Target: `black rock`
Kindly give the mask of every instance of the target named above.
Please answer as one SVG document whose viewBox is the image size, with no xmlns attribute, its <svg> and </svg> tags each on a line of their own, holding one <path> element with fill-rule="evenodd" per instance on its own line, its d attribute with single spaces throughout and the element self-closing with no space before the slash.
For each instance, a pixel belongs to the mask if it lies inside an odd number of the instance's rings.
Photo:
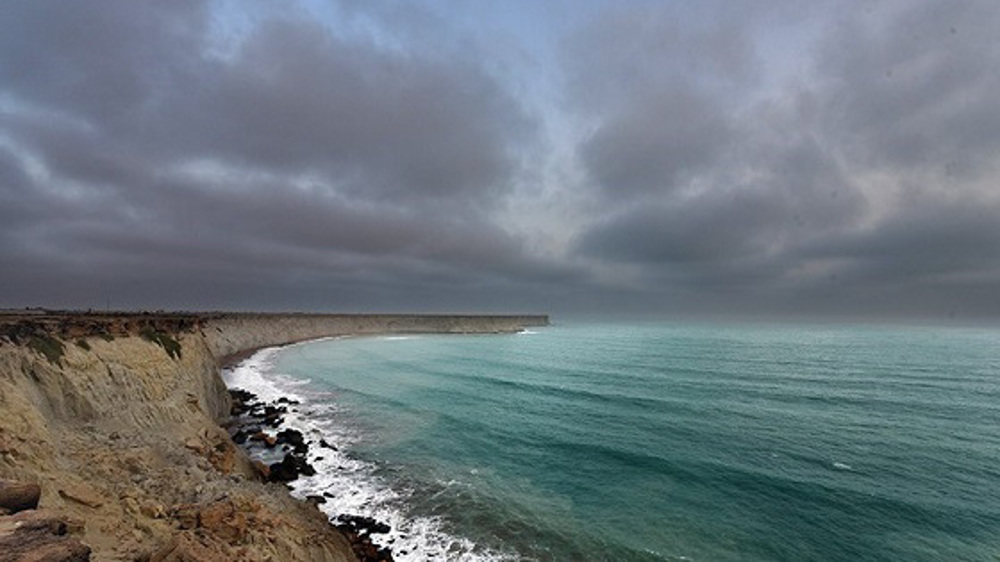
<svg viewBox="0 0 1000 562">
<path fill-rule="evenodd" d="M 288 428 L 281 431 L 276 434 L 278 444 L 288 444 L 292 446 L 296 446 L 305 444 L 304 437 L 300 431 Z"/>
<path fill-rule="evenodd" d="M 283 406 L 277 407 L 270 405 L 265 405 L 264 410 L 264 416 L 267 417 L 275 415 L 283 414 L 287 413 L 287 408 Z"/>
<path fill-rule="evenodd" d="M 229 389 L 229 394 L 232 399 L 245 403 L 253 401 L 257 399 L 256 395 L 248 391 L 241 389 Z"/>
<path fill-rule="evenodd" d="M 328 499 L 320 495 L 307 495 L 305 498 L 306 501 L 315 505 L 326 504 Z"/>
<path fill-rule="evenodd" d="M 250 435 L 257 432 L 252 432 L 245 429 L 239 429 L 232 435 L 232 439 L 234 443 L 242 445 L 246 442 Z"/>
<path fill-rule="evenodd" d="M 293 448 L 295 453 L 302 456 L 306 455 L 308 451 L 308 447 L 305 442 L 304 437 L 300 431 L 293 429 L 286 429 L 281 431 L 276 435 L 278 443 L 289 445 Z"/>
<path fill-rule="evenodd" d="M 391 532 L 391 527 L 370 517 L 355 515 L 340 515 L 338 518 L 339 524 L 336 526 L 343 531 L 365 534 L 381 534 Z"/>
<path fill-rule="evenodd" d="M 297 479 L 300 475 L 311 476 L 316 474 L 315 470 L 304 458 L 293 453 L 287 453 L 281 461 L 271 464 L 269 468 L 270 472 L 269 480 L 273 482 L 289 482 Z"/>
</svg>

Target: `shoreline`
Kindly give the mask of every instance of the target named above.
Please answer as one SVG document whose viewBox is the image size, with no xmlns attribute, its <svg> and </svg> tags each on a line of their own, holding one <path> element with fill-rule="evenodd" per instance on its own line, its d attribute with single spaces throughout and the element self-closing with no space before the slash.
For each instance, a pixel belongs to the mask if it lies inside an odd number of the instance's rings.
<svg viewBox="0 0 1000 562">
<path fill-rule="evenodd" d="M 264 375 L 255 365 L 246 365 L 251 359 L 266 351 L 276 351 L 295 344 L 259 348 L 241 361 L 232 363 L 224 371 L 228 392 L 232 399 L 231 417 L 225 426 L 232 440 L 252 462 L 265 480 L 289 487 L 289 494 L 299 500 L 311 504 L 327 516 L 330 523 L 346 538 L 359 562 L 393 562 L 393 547 L 373 536 L 389 532 L 390 525 L 351 511 L 338 503 L 332 513 L 322 507 L 331 502 L 337 502 L 337 496 L 326 490 L 314 490 L 312 494 L 298 488 L 300 479 L 324 476 L 330 473 L 314 466 L 333 454 L 338 456 L 345 443 L 328 432 L 320 432 L 310 420 L 310 414 L 301 410 L 313 405 L 301 395 L 282 389 L 273 381 L 270 391 L 277 396 L 264 397 L 239 384 L 231 384 L 233 375 L 244 370 L 250 370 L 259 375 Z"/>
<path fill-rule="evenodd" d="M 123 559 L 150 560 L 251 560 L 270 557 L 285 560 L 355 560 L 345 539 L 314 506 L 292 497 L 284 486 L 262 483 L 258 470 L 223 427 L 230 414 L 230 399 L 221 370 L 262 350 L 325 337 L 403 333 L 501 333 L 549 323 L 547 316 L 230 314 L 220 313 L 35 313 L 0 315 L 0 402 L 5 410 L 0 419 L 0 481 L 37 483 L 41 493 L 35 509 L 8 516 L 0 511 L 0 545 L 16 540 L 4 528 L 5 519 L 36 512 L 64 523 L 52 541 L 84 545 L 96 560 Z"/>
<path fill-rule="evenodd" d="M 437 521 L 413 516 L 407 512 L 409 490 L 375 475 L 380 469 L 369 460 L 363 460 L 350 453 L 353 447 L 364 442 L 364 438 L 344 425 L 333 412 L 340 411 L 335 402 L 324 399 L 325 391 L 302 384 L 302 378 L 272 377 L 275 355 L 297 344 L 330 341 L 336 337 L 262 348 L 240 362 L 229 365 L 225 370 L 224 379 L 237 404 L 229 431 L 236 443 L 274 479 L 290 486 L 293 497 L 315 504 L 349 540 L 360 562 L 383 562 L 393 560 L 425 560 L 414 553 L 426 553 L 431 558 L 461 545 L 465 555 L 460 559 L 493 560 L 501 553 L 492 550 L 479 551 L 475 558 L 467 558 L 477 547 L 469 538 L 446 531 Z M 365 334 L 361 337 L 378 339 L 383 334 Z"/>
</svg>

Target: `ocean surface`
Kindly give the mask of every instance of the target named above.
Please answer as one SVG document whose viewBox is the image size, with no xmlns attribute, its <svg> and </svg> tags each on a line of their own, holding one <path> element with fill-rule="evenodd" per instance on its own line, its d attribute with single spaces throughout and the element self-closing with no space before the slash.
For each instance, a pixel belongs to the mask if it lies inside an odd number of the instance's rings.
<svg viewBox="0 0 1000 562">
<path fill-rule="evenodd" d="M 341 338 L 263 351 L 225 374 L 228 383 L 271 399 L 286 395 L 303 401 L 287 423 L 339 447 L 337 451 L 312 447 L 319 475 L 295 481 L 295 494 L 331 493 L 326 512 L 371 515 L 393 526 L 380 542 L 392 546 L 396 560 L 715 561 L 1000 560 L 1000 331 L 994 329 L 846 326 L 667 324 L 563 324 L 516 335 L 460 336 L 427 335 Z"/>
</svg>

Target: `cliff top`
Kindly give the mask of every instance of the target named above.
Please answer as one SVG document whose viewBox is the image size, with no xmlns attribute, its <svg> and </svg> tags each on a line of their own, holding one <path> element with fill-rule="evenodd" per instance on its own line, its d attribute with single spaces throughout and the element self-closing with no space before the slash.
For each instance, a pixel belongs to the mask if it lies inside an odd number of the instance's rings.
<svg viewBox="0 0 1000 562">
<path fill-rule="evenodd" d="M 138 335 L 150 331 L 172 334 L 196 331 L 207 321 L 231 318 L 369 318 L 373 319 L 396 318 L 402 319 L 439 318 L 469 319 L 476 318 L 520 318 L 532 320 L 533 324 L 548 324 L 548 315 L 455 314 L 373 314 L 351 313 L 310 313 L 300 312 L 278 313 L 243 312 L 176 312 L 154 311 L 115 311 L 111 312 L 50 310 L 37 308 L 25 309 L 0 309 L 0 340 L 5 339 L 14 343 L 22 343 L 34 336 L 50 335 L 65 339 L 93 336 L 112 337 Z"/>
</svg>

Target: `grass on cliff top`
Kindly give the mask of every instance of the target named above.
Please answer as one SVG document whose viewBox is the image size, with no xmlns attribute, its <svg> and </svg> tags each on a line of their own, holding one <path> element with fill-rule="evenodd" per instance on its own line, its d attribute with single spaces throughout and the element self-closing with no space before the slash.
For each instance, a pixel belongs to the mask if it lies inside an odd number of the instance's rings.
<svg viewBox="0 0 1000 562">
<path fill-rule="evenodd" d="M 153 343 L 155 343 L 163 348 L 172 359 L 179 359 L 181 356 L 181 344 L 167 333 L 157 331 L 151 328 L 144 328 L 141 333 L 142 338 Z"/>
<path fill-rule="evenodd" d="M 44 356 L 52 365 L 58 365 L 62 358 L 64 351 L 64 346 L 62 342 L 51 335 L 46 334 L 44 335 L 36 335 L 32 336 L 28 343 L 28 347 Z"/>
</svg>

